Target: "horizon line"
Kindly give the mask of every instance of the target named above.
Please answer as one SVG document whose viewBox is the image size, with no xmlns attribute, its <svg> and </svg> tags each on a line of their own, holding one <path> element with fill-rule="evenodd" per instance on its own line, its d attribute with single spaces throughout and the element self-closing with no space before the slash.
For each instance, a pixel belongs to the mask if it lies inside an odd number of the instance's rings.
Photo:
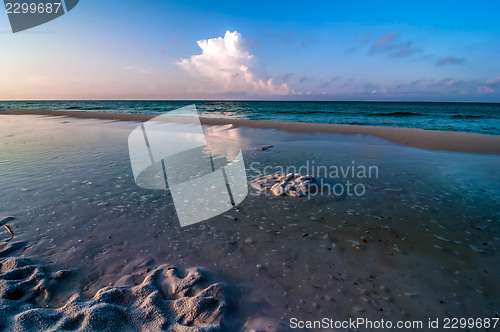
<svg viewBox="0 0 500 332">
<path fill-rule="evenodd" d="M 500 104 L 500 101 L 429 101 L 407 100 L 317 100 L 309 99 L 311 100 L 275 99 L 27 99 L 5 100 L 0 99 L 0 102 L 75 102 L 82 101 L 80 102 L 90 101 L 94 102 L 109 101 L 115 101 L 132 102 L 136 101 L 165 102 L 326 102 L 339 103 L 343 102 L 352 103 L 358 102 L 359 103 L 449 103 L 472 104 Z"/>
</svg>

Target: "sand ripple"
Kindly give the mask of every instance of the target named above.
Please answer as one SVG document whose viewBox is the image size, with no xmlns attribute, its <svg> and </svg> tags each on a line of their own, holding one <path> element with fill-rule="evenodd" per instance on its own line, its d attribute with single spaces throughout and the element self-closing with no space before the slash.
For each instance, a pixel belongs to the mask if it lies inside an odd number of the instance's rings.
<svg viewBox="0 0 500 332">
<path fill-rule="evenodd" d="M 39 330 L 48 331 L 86 331 L 105 330 L 136 331 L 141 330 L 156 331 L 160 330 L 181 331 L 217 331 L 222 329 L 221 322 L 226 306 L 227 285 L 215 283 L 204 288 L 199 286 L 203 283 L 202 271 L 196 268 L 183 271 L 168 265 L 163 265 L 151 271 L 122 278 L 113 286 L 101 288 L 92 299 L 85 299 L 75 293 L 67 302 L 56 308 L 48 308 L 43 305 L 54 288 L 64 280 L 64 270 L 49 276 L 44 270 L 43 266 L 35 264 L 29 260 L 11 257 L 0 259 L 0 330 L 29 331 Z M 138 278 L 143 281 L 138 283 Z"/>
</svg>

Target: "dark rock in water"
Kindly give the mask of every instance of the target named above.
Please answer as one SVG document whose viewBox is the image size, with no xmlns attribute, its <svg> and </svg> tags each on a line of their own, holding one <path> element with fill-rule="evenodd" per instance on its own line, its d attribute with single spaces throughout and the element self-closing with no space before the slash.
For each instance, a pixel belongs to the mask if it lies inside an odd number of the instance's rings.
<svg viewBox="0 0 500 332">
<path fill-rule="evenodd" d="M 265 145 L 261 146 L 255 147 L 255 150 L 262 151 L 268 150 L 269 149 L 273 147 L 272 145 Z"/>
<path fill-rule="evenodd" d="M 309 192 L 311 183 L 315 180 L 309 175 L 302 175 L 298 173 L 275 173 L 268 175 L 262 176 L 254 180 L 250 183 L 252 187 L 262 192 L 270 192 L 276 196 L 305 197 Z"/>
</svg>

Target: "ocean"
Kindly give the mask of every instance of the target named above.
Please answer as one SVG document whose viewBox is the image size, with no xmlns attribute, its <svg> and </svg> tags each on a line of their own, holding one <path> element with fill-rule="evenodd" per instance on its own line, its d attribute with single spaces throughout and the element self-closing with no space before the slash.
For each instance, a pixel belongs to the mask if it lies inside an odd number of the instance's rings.
<svg viewBox="0 0 500 332">
<path fill-rule="evenodd" d="M 433 103 L 411 102 L 335 102 L 313 101 L 138 101 L 0 101 L 0 108 L 24 108 L 54 110 L 65 110 L 158 115 L 188 105 L 195 104 L 202 117 L 258 120 L 342 124 L 418 128 L 430 130 L 459 131 L 495 135 L 500 135 L 500 103 Z"/>
</svg>

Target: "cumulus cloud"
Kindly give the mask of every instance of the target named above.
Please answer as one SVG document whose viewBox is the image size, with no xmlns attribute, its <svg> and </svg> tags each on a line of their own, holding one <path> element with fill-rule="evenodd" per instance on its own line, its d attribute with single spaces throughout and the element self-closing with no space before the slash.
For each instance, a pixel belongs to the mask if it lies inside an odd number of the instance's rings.
<svg viewBox="0 0 500 332">
<path fill-rule="evenodd" d="M 224 37 L 213 38 L 205 40 L 201 40 L 197 42 L 203 53 L 178 61 L 177 65 L 184 69 L 196 77 L 208 79 L 208 86 L 203 87 L 208 93 L 231 92 L 242 92 L 252 94 L 281 95 L 296 93 L 285 83 L 280 85 L 275 83 L 272 78 L 265 79 L 258 77 L 251 69 L 252 65 L 253 55 L 246 50 L 240 33 L 236 31 L 232 32 L 226 31 Z"/>
<path fill-rule="evenodd" d="M 441 66 L 449 64 L 461 64 L 465 62 L 465 59 L 463 58 L 458 58 L 453 56 L 449 56 L 441 59 L 436 62 L 436 66 Z"/>
<path fill-rule="evenodd" d="M 419 51 L 417 48 L 413 47 L 411 41 L 400 41 L 398 35 L 394 33 L 389 33 L 384 35 L 383 35 L 376 39 L 371 46 L 370 54 L 381 53 L 389 53 L 393 57 L 406 57 L 411 55 Z"/>
</svg>

